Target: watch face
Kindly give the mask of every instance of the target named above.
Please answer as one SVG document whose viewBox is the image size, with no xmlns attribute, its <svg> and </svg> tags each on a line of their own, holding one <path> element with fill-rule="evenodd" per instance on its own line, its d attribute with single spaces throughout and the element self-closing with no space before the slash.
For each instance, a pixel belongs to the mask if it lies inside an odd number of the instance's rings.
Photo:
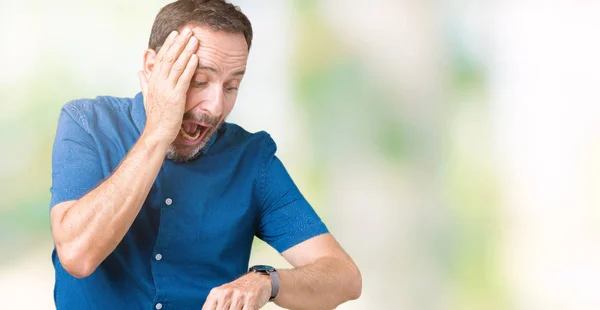
<svg viewBox="0 0 600 310">
<path fill-rule="evenodd" d="M 275 270 L 272 266 L 262 265 L 257 265 L 252 267 L 251 266 L 250 270 L 257 271 L 267 272 L 271 272 Z"/>
</svg>

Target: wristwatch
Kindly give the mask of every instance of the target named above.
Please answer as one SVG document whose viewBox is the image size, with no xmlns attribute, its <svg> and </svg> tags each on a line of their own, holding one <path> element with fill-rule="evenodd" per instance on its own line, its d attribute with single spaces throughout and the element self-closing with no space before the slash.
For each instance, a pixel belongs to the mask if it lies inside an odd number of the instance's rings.
<svg viewBox="0 0 600 310">
<path fill-rule="evenodd" d="M 265 265 L 256 265 L 249 268 L 249 272 L 254 272 L 262 274 L 267 274 L 270 276 L 272 287 L 271 295 L 269 301 L 271 301 L 275 300 L 278 294 L 280 285 L 279 281 L 279 277 L 277 271 L 274 267 Z"/>
</svg>

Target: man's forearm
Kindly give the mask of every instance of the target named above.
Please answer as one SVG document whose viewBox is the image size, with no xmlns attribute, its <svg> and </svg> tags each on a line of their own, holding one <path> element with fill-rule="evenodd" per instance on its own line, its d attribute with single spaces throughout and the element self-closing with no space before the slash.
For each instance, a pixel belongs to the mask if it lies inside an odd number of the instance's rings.
<svg viewBox="0 0 600 310">
<path fill-rule="evenodd" d="M 333 257 L 325 257 L 317 260 L 313 263 L 299 268 L 288 270 L 279 270 L 278 272 L 280 279 L 280 291 L 275 303 L 283 308 L 294 309 L 333 309 L 342 303 L 346 301 L 358 298 L 360 296 L 362 283 L 360 272 L 353 263 Z"/>
<path fill-rule="evenodd" d="M 166 151 L 166 146 L 143 134 L 111 176 L 104 181 L 100 185 L 80 199 L 67 207 L 57 216 L 52 218 L 53 235 L 61 263 L 70 272 L 76 276 L 84 277 L 88 275 L 113 251 L 129 229 L 140 210 L 161 167 Z"/>
</svg>

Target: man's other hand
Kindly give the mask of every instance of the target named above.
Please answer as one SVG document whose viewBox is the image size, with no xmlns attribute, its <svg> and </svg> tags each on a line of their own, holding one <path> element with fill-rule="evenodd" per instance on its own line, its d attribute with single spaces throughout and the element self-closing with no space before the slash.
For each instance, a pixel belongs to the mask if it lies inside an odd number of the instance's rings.
<svg viewBox="0 0 600 310">
<path fill-rule="evenodd" d="M 271 293 L 271 280 L 269 275 L 251 272 L 234 281 L 212 289 L 209 294 L 202 310 L 256 310 L 261 308 L 269 301 Z"/>
<path fill-rule="evenodd" d="M 174 141 L 181 127 L 186 101 L 186 94 L 189 88 L 191 79 L 197 68 L 199 59 L 196 54 L 199 44 L 197 38 L 193 36 L 190 28 L 185 28 L 180 35 L 175 30 L 170 34 L 156 56 L 146 56 L 152 58 L 153 65 L 150 72 L 139 72 L 140 84 L 144 98 L 144 104 L 147 118 L 145 132 L 162 142 L 169 144 Z M 155 53 L 151 51 L 149 55 Z"/>
</svg>

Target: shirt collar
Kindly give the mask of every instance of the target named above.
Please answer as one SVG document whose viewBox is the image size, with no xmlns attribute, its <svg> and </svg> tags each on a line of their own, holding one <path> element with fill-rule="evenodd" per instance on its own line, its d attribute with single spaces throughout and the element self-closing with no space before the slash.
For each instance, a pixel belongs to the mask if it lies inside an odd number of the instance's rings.
<svg viewBox="0 0 600 310">
<path fill-rule="evenodd" d="M 140 91 L 133 99 L 132 111 L 132 115 L 133 121 L 141 134 L 145 126 L 146 120 L 146 116 L 144 104 L 143 99 L 143 95 Z M 222 133 L 226 127 L 226 123 L 222 123 L 219 127 L 217 131 L 213 134 L 207 142 L 205 146 L 200 150 L 200 154 L 206 154 L 217 139 Z"/>
</svg>

